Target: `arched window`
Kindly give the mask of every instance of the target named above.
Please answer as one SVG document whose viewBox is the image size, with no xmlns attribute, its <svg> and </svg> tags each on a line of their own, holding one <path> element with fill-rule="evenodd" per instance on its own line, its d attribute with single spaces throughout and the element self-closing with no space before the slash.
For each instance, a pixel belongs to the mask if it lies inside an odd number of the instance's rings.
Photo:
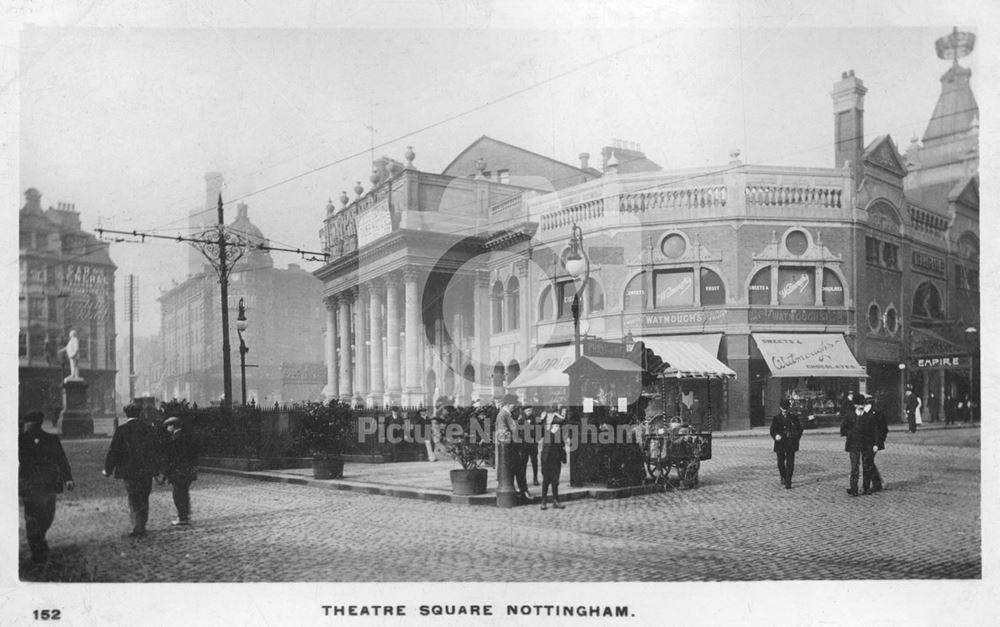
<svg viewBox="0 0 1000 627">
<path fill-rule="evenodd" d="M 551 319 L 553 315 L 552 290 L 550 286 L 547 286 L 542 290 L 538 306 L 538 320 L 543 321 Z"/>
<path fill-rule="evenodd" d="M 501 362 L 497 362 L 494 366 L 492 380 L 492 385 L 494 392 L 494 396 L 502 396 L 504 392 L 505 372 L 505 367 Z"/>
<path fill-rule="evenodd" d="M 497 333 L 504 331 L 503 307 L 504 303 L 504 288 L 503 283 L 498 280 L 494 283 L 491 294 L 492 325 L 493 331 Z"/>
<path fill-rule="evenodd" d="M 507 377 L 506 377 L 508 385 L 515 380 L 520 373 L 520 368 L 518 360 L 511 360 L 507 367 Z"/>
<path fill-rule="evenodd" d="M 769 266 L 758 271 L 750 282 L 748 300 L 750 305 L 770 305 L 771 301 L 771 284 L 772 268 Z"/>
<path fill-rule="evenodd" d="M 725 288 L 721 278 L 717 273 L 709 269 L 703 268 L 700 272 L 700 301 L 701 306 L 709 306 L 724 305 L 726 300 Z"/>
<path fill-rule="evenodd" d="M 648 286 L 648 279 L 646 273 L 642 272 L 635 277 L 627 284 L 624 294 L 624 309 L 627 311 L 639 311 L 648 307 L 649 300 L 648 295 L 649 291 Z"/>
<path fill-rule="evenodd" d="M 841 306 L 845 305 L 844 289 L 839 277 L 830 269 L 824 267 L 823 272 L 822 297 L 822 302 L 824 306 Z"/>
<path fill-rule="evenodd" d="M 913 302 L 913 315 L 919 317 L 935 319 L 944 319 L 944 315 L 940 293 L 936 287 L 930 282 L 924 282 L 919 285 L 914 293 Z"/>
<path fill-rule="evenodd" d="M 585 291 L 589 312 L 600 312 L 604 310 L 605 304 L 605 300 L 604 291 L 600 284 L 592 278 L 589 278 L 587 284 Z"/>
<path fill-rule="evenodd" d="M 507 317 L 507 330 L 517 330 L 519 327 L 520 307 L 519 300 L 519 280 L 515 277 L 511 277 L 507 285 L 507 301 L 506 305 Z"/>
</svg>

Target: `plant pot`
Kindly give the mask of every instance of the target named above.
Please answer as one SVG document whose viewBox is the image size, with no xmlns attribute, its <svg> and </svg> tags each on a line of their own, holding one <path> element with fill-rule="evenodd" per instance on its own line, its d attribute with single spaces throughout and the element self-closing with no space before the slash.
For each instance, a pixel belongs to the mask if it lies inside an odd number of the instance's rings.
<svg viewBox="0 0 1000 627">
<path fill-rule="evenodd" d="M 344 460 L 340 458 L 315 458 L 312 460 L 313 478 L 322 480 L 339 478 L 343 477 Z"/>
<path fill-rule="evenodd" d="M 480 468 L 470 470 L 460 469 L 450 470 L 450 476 L 454 495 L 474 495 L 485 494 L 487 489 L 487 470 Z"/>
</svg>

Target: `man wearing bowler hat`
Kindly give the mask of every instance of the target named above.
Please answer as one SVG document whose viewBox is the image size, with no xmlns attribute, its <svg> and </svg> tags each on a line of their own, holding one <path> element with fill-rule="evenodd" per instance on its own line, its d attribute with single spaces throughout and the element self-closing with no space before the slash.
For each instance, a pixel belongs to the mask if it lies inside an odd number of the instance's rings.
<svg viewBox="0 0 1000 627">
<path fill-rule="evenodd" d="M 133 403 L 124 408 L 127 420 L 115 430 L 106 458 L 102 473 L 106 478 L 112 475 L 124 481 L 128 499 L 132 529 L 128 536 L 134 538 L 143 537 L 146 533 L 149 509 L 149 498 L 152 487 L 153 476 L 157 474 L 160 466 L 156 436 L 153 428 L 139 419 L 141 408 Z"/>
<path fill-rule="evenodd" d="M 45 432 L 42 428 L 44 413 L 32 410 L 21 419 L 25 429 L 18 439 L 18 491 L 24 510 L 26 534 L 32 561 L 43 562 L 47 559 L 49 548 L 45 537 L 54 520 L 57 493 L 73 490 L 74 484 L 70 466 L 58 436 Z"/>
<path fill-rule="evenodd" d="M 872 494 L 871 486 L 875 477 L 874 457 L 879 448 L 884 447 L 885 431 L 880 428 L 879 421 L 865 395 L 857 393 L 854 398 L 855 410 L 853 415 L 847 415 L 842 422 L 840 431 L 842 436 L 846 437 L 845 451 L 849 453 L 851 462 L 850 485 L 846 492 L 851 496 L 858 496 L 858 487 L 859 463 L 861 466 L 863 494 Z M 876 483 L 880 490 L 882 485 Z"/>
</svg>

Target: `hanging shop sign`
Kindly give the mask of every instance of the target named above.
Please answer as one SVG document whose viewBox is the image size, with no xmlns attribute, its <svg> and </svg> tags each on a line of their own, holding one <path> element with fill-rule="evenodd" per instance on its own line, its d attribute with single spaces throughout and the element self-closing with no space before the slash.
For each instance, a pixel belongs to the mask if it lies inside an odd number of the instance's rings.
<svg viewBox="0 0 1000 627">
<path fill-rule="evenodd" d="M 933 370 L 946 369 L 969 370 L 970 365 L 970 355 L 949 355 L 947 356 L 921 357 L 911 358 L 910 363 L 910 368 L 918 370 Z"/>
</svg>

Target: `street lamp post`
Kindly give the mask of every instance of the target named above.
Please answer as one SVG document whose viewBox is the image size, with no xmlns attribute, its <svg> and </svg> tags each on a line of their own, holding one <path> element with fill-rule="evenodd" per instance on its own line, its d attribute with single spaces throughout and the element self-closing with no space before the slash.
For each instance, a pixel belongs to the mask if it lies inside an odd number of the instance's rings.
<svg viewBox="0 0 1000 627">
<path fill-rule="evenodd" d="M 969 413 L 969 420 L 971 424 L 975 419 L 972 408 L 975 396 L 974 391 L 974 364 L 977 351 L 976 340 L 978 332 L 977 328 L 973 326 L 969 326 L 964 331 L 970 351 L 969 360 L 969 397 L 967 401 L 969 405 L 968 409 Z"/>
<path fill-rule="evenodd" d="M 247 401 L 246 388 L 246 366 L 245 359 L 246 353 L 250 350 L 248 346 L 245 342 L 243 333 L 248 327 L 248 322 L 245 315 L 245 310 L 244 299 L 241 297 L 238 304 L 238 316 L 236 321 L 236 325 L 240 342 L 239 349 L 240 357 L 241 379 L 242 405 L 246 406 Z"/>
<path fill-rule="evenodd" d="M 571 308 L 574 324 L 574 337 L 575 359 L 579 359 L 581 355 L 580 326 L 580 298 L 587 285 L 589 279 L 590 267 L 589 260 L 583 252 L 583 233 L 579 226 L 575 224 L 572 227 L 570 242 L 570 249 L 564 262 L 567 273 L 575 280 L 580 280 L 580 286 L 575 289 Z"/>
</svg>

